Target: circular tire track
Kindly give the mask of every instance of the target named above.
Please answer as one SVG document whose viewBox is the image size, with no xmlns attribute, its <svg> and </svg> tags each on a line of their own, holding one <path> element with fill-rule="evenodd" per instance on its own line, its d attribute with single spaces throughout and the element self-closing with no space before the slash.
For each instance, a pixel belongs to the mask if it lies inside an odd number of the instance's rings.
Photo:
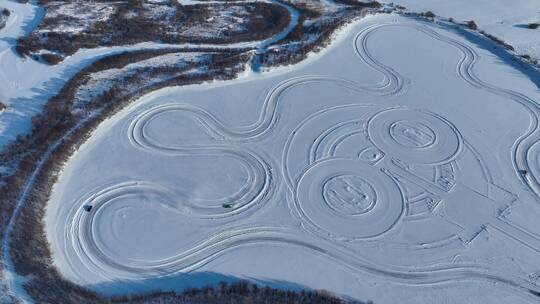
<svg viewBox="0 0 540 304">
<path fill-rule="evenodd" d="M 368 130 L 369 138 L 378 149 L 390 155 L 408 163 L 425 164 L 438 164 L 450 162 L 460 151 L 462 147 L 462 137 L 458 130 L 452 124 L 441 117 L 433 113 L 425 111 L 410 110 L 405 108 L 393 108 L 384 110 L 372 116 L 368 123 Z"/>
<path fill-rule="evenodd" d="M 314 232 L 337 241 L 353 241 L 372 238 L 382 235 L 393 227 L 402 216 L 404 209 L 403 197 L 397 184 L 389 177 L 376 168 L 360 161 L 341 159 L 322 160 L 310 167 L 301 177 L 295 192 L 295 206 L 302 219 Z"/>
</svg>

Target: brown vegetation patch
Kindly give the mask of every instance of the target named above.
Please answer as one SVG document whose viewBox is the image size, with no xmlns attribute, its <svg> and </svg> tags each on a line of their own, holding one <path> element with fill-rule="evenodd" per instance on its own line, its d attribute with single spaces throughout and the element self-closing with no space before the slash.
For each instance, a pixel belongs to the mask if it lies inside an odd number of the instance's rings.
<svg viewBox="0 0 540 304">
<path fill-rule="evenodd" d="M 104 5 L 105 1 L 86 2 L 81 0 L 74 0 L 67 3 L 45 0 L 39 2 L 46 7 L 46 14 L 40 26 L 27 37 L 23 37 L 18 40 L 16 49 L 19 54 L 40 56 L 41 50 L 56 54 L 54 58 L 42 58 L 47 62 L 54 64 L 64 57 L 71 55 L 81 48 L 89 49 L 104 46 L 130 45 L 143 42 L 157 42 L 173 44 L 188 43 L 204 43 L 223 44 L 259 40 L 277 34 L 286 27 L 290 20 L 290 15 L 287 9 L 280 5 L 261 2 L 237 4 L 233 2 L 220 4 L 201 4 L 184 6 L 173 0 L 162 3 L 149 3 L 139 0 L 132 0 L 121 2 L 115 2 Z M 83 9 L 76 9 L 79 4 L 84 5 Z M 107 8 L 107 14 L 98 12 Z"/>
</svg>

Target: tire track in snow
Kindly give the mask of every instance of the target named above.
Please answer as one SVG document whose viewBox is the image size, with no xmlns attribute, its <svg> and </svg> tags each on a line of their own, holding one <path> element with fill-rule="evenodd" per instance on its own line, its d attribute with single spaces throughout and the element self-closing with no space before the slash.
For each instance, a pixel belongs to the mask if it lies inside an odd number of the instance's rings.
<svg viewBox="0 0 540 304">
<path fill-rule="evenodd" d="M 23 303 L 31 303 L 34 301 L 27 295 L 17 277 L 14 264 L 11 258 L 9 246 L 9 239 L 21 210 L 24 206 L 35 183 L 37 176 L 53 151 L 62 141 L 70 136 L 86 122 L 93 117 L 89 117 L 81 122 L 60 139 L 51 146 L 38 162 L 36 168 L 24 184 L 23 189 L 16 201 L 14 210 L 10 217 L 5 231 L 2 236 L 3 276 L 6 282 L 8 293 L 16 298 Z M 285 7 L 291 15 L 291 20 L 287 27 L 280 33 L 273 37 L 260 41 L 250 43 L 232 44 L 227 46 L 217 45 L 191 45 L 193 44 L 182 45 L 179 47 L 201 47 L 206 46 L 215 47 L 219 49 L 235 48 L 249 46 L 265 49 L 270 45 L 282 39 L 295 28 L 299 19 L 299 12 L 291 6 L 277 0 L 267 0 L 268 3 L 273 3 Z M 18 12 L 15 12 L 11 19 L 20 18 Z M 158 43 L 157 47 L 171 47 L 171 45 L 159 45 Z M 33 14 L 39 14 L 41 10 L 36 10 Z M 22 28 L 28 25 L 21 24 Z M 113 48 L 113 52 L 117 49 Z"/>
<path fill-rule="evenodd" d="M 508 278 L 503 274 L 481 266 L 463 265 L 455 265 L 413 268 L 390 267 L 376 264 L 360 258 L 355 252 L 342 247 L 336 247 L 324 242 L 313 243 L 282 228 L 266 227 L 252 227 L 241 229 L 231 230 L 216 234 L 192 248 L 167 259 L 160 260 L 154 263 L 146 263 L 138 261 L 127 264 L 120 263 L 101 253 L 97 256 L 91 257 L 94 269 L 105 275 L 113 271 L 121 271 L 127 274 L 136 274 L 137 278 L 151 278 L 156 276 L 171 275 L 178 273 L 188 273 L 196 270 L 216 260 L 222 255 L 236 249 L 251 246 L 261 246 L 273 244 L 297 247 L 332 260 L 357 274 L 363 274 L 367 273 L 383 278 L 389 278 L 395 282 L 407 285 L 420 285 L 427 286 L 447 283 L 475 281 L 500 284 L 520 294 L 526 299 L 537 299 L 534 293 L 540 292 L 538 287 L 527 282 L 517 279 Z"/>
<path fill-rule="evenodd" d="M 174 256 L 154 263 L 146 263 L 139 261 L 131 263 L 121 263 L 100 252 L 97 246 L 87 245 L 81 254 L 92 255 L 94 266 L 105 274 L 113 269 L 119 269 L 125 272 L 145 276 L 153 276 L 168 273 L 188 272 L 198 269 L 216 259 L 222 254 L 239 247 L 272 243 L 300 247 L 338 262 L 354 272 L 371 274 L 392 279 L 397 282 L 414 285 L 427 285 L 463 281 L 478 281 L 502 284 L 511 289 L 535 298 L 533 294 L 540 292 L 538 287 L 522 279 L 507 277 L 502 273 L 478 266 L 464 265 L 456 265 L 405 269 L 374 264 L 364 260 L 353 252 L 349 252 L 344 248 L 310 243 L 282 229 L 262 227 L 253 227 L 219 233 L 198 245 Z M 169 104 L 152 109 L 147 113 L 161 113 L 161 111 L 185 111 L 190 113 L 203 123 L 207 132 L 217 140 L 243 141 L 249 142 L 269 133 L 275 125 L 279 114 L 279 104 L 280 96 L 289 89 L 309 83 L 331 83 L 354 90 L 370 91 L 377 94 L 390 95 L 399 93 L 404 85 L 403 78 L 390 68 L 376 61 L 369 52 L 367 40 L 375 30 L 387 26 L 407 26 L 419 30 L 434 39 L 449 43 L 462 52 L 462 56 L 458 62 L 456 69 L 459 76 L 471 85 L 514 100 L 528 107 L 533 101 L 518 93 L 508 90 L 500 89 L 481 82 L 474 74 L 472 69 L 478 57 L 473 49 L 458 41 L 453 40 L 424 27 L 411 25 L 391 24 L 373 26 L 359 33 L 356 37 L 355 47 L 358 55 L 370 66 L 384 75 L 384 80 L 376 86 L 363 87 L 354 82 L 323 76 L 309 76 L 293 78 L 285 81 L 272 89 L 266 99 L 258 119 L 255 123 L 235 129 L 228 128 L 209 112 L 195 106 L 178 104 Z M 140 131 L 131 132 L 132 142 L 143 148 L 166 153 L 181 153 L 197 155 L 211 151 L 223 153 L 220 146 L 181 147 L 165 147 L 152 142 L 144 134 L 143 127 L 132 127 Z M 539 127 L 537 121 L 531 131 L 522 137 L 523 142 Z M 292 188 L 298 182 L 289 176 L 288 183 Z M 517 147 L 524 144 L 520 142 L 516 144 L 515 160 L 519 162 Z M 88 243 L 91 235 L 85 234 L 81 240 Z M 318 114 L 323 114 L 331 109 L 326 109 L 307 118 L 306 121 Z M 88 227 L 82 221 L 73 227 Z M 287 175 L 287 163 L 284 159 L 284 175 Z M 240 158 L 247 158 L 244 153 Z M 285 151 L 290 144 L 288 140 Z M 304 124 L 300 123 L 298 129 Z"/>
<path fill-rule="evenodd" d="M 409 24 L 399 24 L 388 23 L 373 26 L 369 28 L 360 43 L 363 50 L 366 46 L 366 41 L 370 34 L 380 28 L 396 26 L 406 27 L 414 29 L 434 39 L 450 45 L 454 47 L 461 53 L 461 57 L 456 66 L 456 71 L 459 77 L 471 86 L 514 101 L 523 106 L 529 114 L 530 120 L 530 125 L 526 133 L 520 136 L 516 141 L 513 147 L 512 154 L 513 165 L 516 173 L 520 178 L 539 199 L 540 197 L 540 184 L 537 178 L 531 172 L 532 170 L 540 172 L 539 164 L 535 164 L 536 170 L 532 169 L 528 159 L 528 155 L 531 149 L 536 143 L 540 142 L 540 106 L 536 101 L 521 93 L 508 89 L 501 88 L 482 81 L 474 72 L 474 68 L 479 58 L 478 53 L 471 47 L 466 44 L 455 39 L 450 38 L 424 26 Z"/>
<path fill-rule="evenodd" d="M 164 145 L 154 140 L 144 131 L 153 118 L 163 113 L 173 111 L 185 111 L 196 116 L 202 124 L 212 129 L 214 136 L 221 138 L 228 136 L 223 132 L 227 130 L 212 117 L 210 113 L 188 105 L 170 104 L 150 109 L 137 116 L 132 122 L 129 128 L 128 134 L 130 142 L 136 147 L 154 153 L 186 157 L 212 156 L 217 157 L 228 156 L 241 162 L 247 170 L 248 177 L 243 188 L 231 196 L 222 199 L 211 207 L 198 207 L 194 205 L 189 207 L 198 215 L 207 218 L 218 218 L 236 215 L 261 202 L 269 196 L 273 186 L 272 179 L 271 166 L 255 153 L 248 150 L 239 148 L 226 144 L 198 145 Z M 213 125 L 204 119 L 209 119 L 217 124 Z M 228 205 L 232 208 L 224 209 L 221 205 Z"/>
</svg>

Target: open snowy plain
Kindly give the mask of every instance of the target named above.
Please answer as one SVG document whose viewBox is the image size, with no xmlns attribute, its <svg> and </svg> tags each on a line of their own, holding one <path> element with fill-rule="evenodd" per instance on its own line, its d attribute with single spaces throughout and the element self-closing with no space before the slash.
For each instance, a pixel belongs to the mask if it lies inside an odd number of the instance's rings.
<svg viewBox="0 0 540 304">
<path fill-rule="evenodd" d="M 267 73 L 246 75 L 233 81 L 159 90 L 143 97 L 102 124 L 68 162 L 53 191 L 46 218 L 47 233 L 54 255 L 54 263 L 67 279 L 108 294 L 193 285 L 193 276 L 183 278 L 186 272 L 200 275 L 199 285 L 210 284 L 215 273 L 291 286 L 325 289 L 347 297 L 383 303 L 459 303 L 493 303 L 537 303 L 540 298 L 540 239 L 539 162 L 539 78 L 513 62 L 488 41 L 448 25 L 439 25 L 393 15 L 377 15 L 350 24 L 326 51 L 292 68 L 283 68 Z"/>
</svg>

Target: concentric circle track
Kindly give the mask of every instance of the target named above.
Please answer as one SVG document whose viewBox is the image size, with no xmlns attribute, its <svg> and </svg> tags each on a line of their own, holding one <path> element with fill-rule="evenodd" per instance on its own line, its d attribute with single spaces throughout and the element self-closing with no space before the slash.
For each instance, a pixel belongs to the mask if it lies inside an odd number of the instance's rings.
<svg viewBox="0 0 540 304">
<path fill-rule="evenodd" d="M 378 169 L 360 161 L 332 159 L 316 163 L 305 172 L 301 178 L 296 189 L 295 205 L 304 221 L 318 232 L 341 241 L 361 240 L 379 236 L 391 229 L 399 220 L 404 210 L 403 199 L 399 188 L 393 180 Z"/>
<path fill-rule="evenodd" d="M 462 140 L 461 135 L 457 129 L 452 124 L 435 114 L 425 111 L 410 110 L 403 108 L 394 108 L 381 111 L 372 117 L 368 123 L 368 131 L 369 137 L 376 147 L 392 156 L 408 163 L 423 164 L 437 164 L 450 162 L 460 151 L 462 146 Z"/>
</svg>

